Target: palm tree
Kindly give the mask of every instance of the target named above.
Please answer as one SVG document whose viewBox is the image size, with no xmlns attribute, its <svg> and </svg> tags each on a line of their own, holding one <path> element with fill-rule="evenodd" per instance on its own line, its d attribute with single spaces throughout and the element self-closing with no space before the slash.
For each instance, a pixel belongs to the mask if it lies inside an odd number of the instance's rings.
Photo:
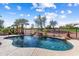
<svg viewBox="0 0 79 59">
<path fill-rule="evenodd" d="M 35 19 L 35 23 L 39 29 L 40 28 L 42 31 L 44 26 L 45 28 L 46 17 L 45 16 L 41 17 L 40 15 Z"/>
<path fill-rule="evenodd" d="M 52 20 L 50 22 L 50 26 L 53 27 L 53 30 L 54 28 L 57 24 L 57 22 Z"/>
<path fill-rule="evenodd" d="M 15 30 L 16 24 L 15 26 L 14 24 L 10 26 L 11 29 L 13 34 L 15 34 Z"/>
<path fill-rule="evenodd" d="M 24 34 L 24 25 L 28 25 L 28 20 L 24 19 L 15 19 L 17 20 L 13 23 L 17 26 L 17 30 L 19 25 L 20 26 L 21 24 L 21 34 Z"/>
</svg>

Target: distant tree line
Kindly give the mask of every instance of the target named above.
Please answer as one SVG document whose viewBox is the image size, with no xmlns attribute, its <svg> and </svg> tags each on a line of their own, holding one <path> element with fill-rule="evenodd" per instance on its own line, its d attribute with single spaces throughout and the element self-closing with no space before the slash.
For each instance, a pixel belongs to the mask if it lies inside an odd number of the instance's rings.
<svg viewBox="0 0 79 59">
<path fill-rule="evenodd" d="M 29 20 L 22 18 L 16 19 L 13 25 L 10 26 L 6 28 L 4 28 L 4 20 L 1 19 L 2 16 L 0 16 L 0 31 L 6 32 L 10 32 L 11 31 L 13 33 L 18 33 L 18 32 L 20 28 L 21 33 L 24 34 L 24 30 L 25 28 L 23 27 L 29 25 Z M 52 29 L 56 30 L 54 29 L 57 24 L 58 24 L 57 21 L 53 20 L 54 19 L 50 20 L 50 21 L 48 25 L 46 25 L 46 20 L 47 20 L 46 16 L 44 16 L 38 15 L 40 16 L 36 16 L 38 17 L 34 19 L 35 25 L 33 24 L 31 24 L 31 28 L 30 29 L 36 28 L 35 27 L 36 25 L 37 29 L 42 31 L 47 28 L 48 29 Z M 68 24 L 64 26 L 60 26 L 59 28 L 74 28 L 74 25 L 72 24 Z"/>
</svg>

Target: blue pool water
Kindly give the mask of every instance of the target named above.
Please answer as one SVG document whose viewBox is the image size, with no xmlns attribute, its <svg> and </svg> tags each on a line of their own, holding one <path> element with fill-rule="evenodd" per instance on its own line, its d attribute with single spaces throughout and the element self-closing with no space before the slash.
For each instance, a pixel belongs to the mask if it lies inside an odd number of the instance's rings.
<svg viewBox="0 0 79 59">
<path fill-rule="evenodd" d="M 13 40 L 12 45 L 13 45 L 17 47 L 25 47 L 23 48 L 27 47 L 25 48 L 30 47 L 42 48 L 52 50 L 62 51 L 69 50 L 73 48 L 73 45 L 69 42 L 56 38 L 51 38 L 47 37 L 49 38 L 43 38 L 45 37 L 41 38 L 32 36 L 17 36 L 15 37 L 9 38 Z"/>
</svg>

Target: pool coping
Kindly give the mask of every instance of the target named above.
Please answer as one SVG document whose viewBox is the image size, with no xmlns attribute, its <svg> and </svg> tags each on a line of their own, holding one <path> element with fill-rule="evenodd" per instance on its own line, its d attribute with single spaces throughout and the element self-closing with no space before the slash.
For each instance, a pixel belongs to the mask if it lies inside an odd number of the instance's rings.
<svg viewBox="0 0 79 59">
<path fill-rule="evenodd" d="M 67 40 L 70 42 L 74 45 L 74 48 L 70 50 L 64 51 L 59 51 L 51 50 L 53 51 L 49 50 L 40 48 L 18 48 L 11 45 L 12 40 L 11 42 L 11 40 L 6 40 L 3 38 L 7 36 L 0 36 L 0 41 L 2 44 L 0 47 L 0 57 L 1 55 L 6 56 L 78 56 L 79 55 L 78 50 L 79 52 L 79 43 L 78 45 L 79 41 L 79 40 Z M 15 35 L 11 35 L 9 36 L 13 36 Z"/>
</svg>

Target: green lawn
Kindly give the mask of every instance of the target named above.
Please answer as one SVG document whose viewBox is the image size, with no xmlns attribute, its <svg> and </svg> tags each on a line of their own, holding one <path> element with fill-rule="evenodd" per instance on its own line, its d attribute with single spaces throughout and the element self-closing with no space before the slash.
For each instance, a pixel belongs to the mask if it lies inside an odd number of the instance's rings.
<svg viewBox="0 0 79 59">
<path fill-rule="evenodd" d="M 76 31 L 75 27 L 74 29 L 63 29 L 64 31 L 75 32 L 76 32 Z M 77 32 L 79 32 L 79 29 L 77 29 Z"/>
</svg>

